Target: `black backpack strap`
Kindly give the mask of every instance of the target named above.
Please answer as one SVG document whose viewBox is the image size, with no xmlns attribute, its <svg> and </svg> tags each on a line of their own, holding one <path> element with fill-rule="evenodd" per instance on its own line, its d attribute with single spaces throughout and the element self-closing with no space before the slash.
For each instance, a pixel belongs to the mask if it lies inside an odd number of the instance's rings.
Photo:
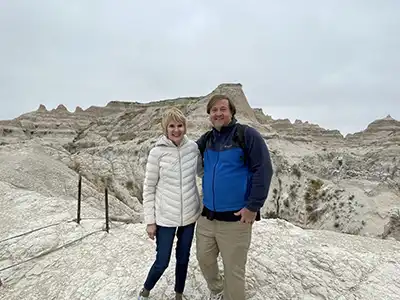
<svg viewBox="0 0 400 300">
<path fill-rule="evenodd" d="M 236 127 L 236 130 L 234 138 L 235 138 L 241 148 L 242 148 L 244 155 L 243 160 L 245 165 L 247 161 L 247 151 L 245 143 L 245 131 L 248 126 L 243 124 L 239 124 L 239 122 Z"/>
<path fill-rule="evenodd" d="M 207 144 L 207 142 L 212 133 L 211 129 L 210 131 L 208 131 L 201 136 L 198 141 L 198 147 L 201 154 L 202 158 L 204 158 L 204 154 Z"/>
<path fill-rule="evenodd" d="M 247 150 L 245 144 L 245 131 L 248 126 L 243 124 L 238 123 L 236 126 L 236 130 L 233 138 L 237 141 L 239 145 L 242 149 L 244 153 L 243 159 L 245 165 L 247 161 Z M 212 132 L 212 130 L 210 130 L 205 133 L 201 136 L 197 142 L 199 150 L 201 154 L 202 158 L 204 158 L 204 154 L 207 144 L 208 140 L 211 136 Z"/>
</svg>

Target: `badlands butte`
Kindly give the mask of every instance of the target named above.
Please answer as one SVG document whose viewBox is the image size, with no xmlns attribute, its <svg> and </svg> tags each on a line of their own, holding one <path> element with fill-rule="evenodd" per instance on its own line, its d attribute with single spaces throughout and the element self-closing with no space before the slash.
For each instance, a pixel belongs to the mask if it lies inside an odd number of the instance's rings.
<svg viewBox="0 0 400 300">
<path fill-rule="evenodd" d="M 270 150 L 275 172 L 268 198 L 262 212 L 263 218 L 280 218 L 304 229 L 321 229 L 357 235 L 400 240 L 400 122 L 388 116 L 371 122 L 364 131 L 344 136 L 337 130 L 326 130 L 317 125 L 297 120 L 293 123 L 286 119 L 275 120 L 260 109 L 250 107 L 241 84 L 221 84 L 208 95 L 197 97 L 188 97 L 144 103 L 123 101 L 111 101 L 104 107 L 92 106 L 85 110 L 78 107 L 72 113 L 61 103 L 57 108 L 49 110 L 42 104 L 36 111 L 26 113 L 12 120 L 0 121 L 0 180 L 21 188 L 37 191 L 49 196 L 63 195 L 77 198 L 78 172 L 83 178 L 83 201 L 102 204 L 104 185 L 108 186 L 113 208 L 113 218 L 135 223 L 141 220 L 142 186 L 147 153 L 161 133 L 160 124 L 162 112 L 170 106 L 178 106 L 188 117 L 188 136 L 194 140 L 210 127 L 205 109 L 208 100 L 214 93 L 224 93 L 230 96 L 237 106 L 237 118 L 240 122 L 251 125 L 260 131 Z"/>
</svg>

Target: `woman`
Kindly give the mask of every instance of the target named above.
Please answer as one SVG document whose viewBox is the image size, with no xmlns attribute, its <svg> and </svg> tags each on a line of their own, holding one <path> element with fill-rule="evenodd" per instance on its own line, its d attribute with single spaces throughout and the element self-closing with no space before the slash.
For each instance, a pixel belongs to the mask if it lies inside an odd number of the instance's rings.
<svg viewBox="0 0 400 300">
<path fill-rule="evenodd" d="M 149 152 L 145 175 L 143 191 L 143 198 L 144 220 L 147 225 L 147 234 L 152 239 L 156 238 L 156 259 L 151 268 L 139 296 L 139 300 L 149 299 L 149 294 L 168 266 L 171 254 L 175 234 L 177 237 L 176 255 L 177 261 L 175 279 L 175 291 L 176 299 L 182 299 L 186 279 L 192 241 L 196 222 L 200 215 L 200 200 L 196 182 L 196 173 L 201 170 L 201 158 L 197 144 L 186 136 L 186 119 L 180 110 L 172 108 L 163 115 L 162 128 L 164 133 Z"/>
</svg>

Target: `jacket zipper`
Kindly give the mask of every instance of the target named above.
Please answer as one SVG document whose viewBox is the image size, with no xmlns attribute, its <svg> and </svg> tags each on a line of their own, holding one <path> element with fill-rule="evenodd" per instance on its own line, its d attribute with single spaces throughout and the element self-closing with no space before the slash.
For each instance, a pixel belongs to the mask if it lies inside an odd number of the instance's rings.
<svg viewBox="0 0 400 300">
<path fill-rule="evenodd" d="M 219 159 L 219 151 L 218 151 L 216 163 L 214 165 L 213 174 L 212 183 L 213 199 L 213 210 L 216 211 L 215 202 L 215 175 L 216 167 L 218 163 Z M 218 133 L 217 134 L 219 137 Z"/>
<path fill-rule="evenodd" d="M 183 226 L 183 201 L 182 188 L 183 190 L 182 181 L 182 171 L 181 156 L 180 149 L 179 147 L 177 148 L 178 152 L 179 161 L 180 171 L 180 189 L 181 205 L 181 226 Z"/>
<path fill-rule="evenodd" d="M 212 184 L 213 190 L 213 205 L 214 211 L 216 211 L 215 202 L 215 173 L 216 167 L 218 163 L 219 157 L 219 151 L 217 155 L 217 160 L 214 166 L 213 175 L 213 180 Z"/>
</svg>

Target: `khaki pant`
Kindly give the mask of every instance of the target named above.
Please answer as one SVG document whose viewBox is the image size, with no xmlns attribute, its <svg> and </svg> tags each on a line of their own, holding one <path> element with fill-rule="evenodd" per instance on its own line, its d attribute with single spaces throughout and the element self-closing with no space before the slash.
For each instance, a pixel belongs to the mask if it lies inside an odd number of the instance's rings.
<svg viewBox="0 0 400 300">
<path fill-rule="evenodd" d="M 215 294 L 224 290 L 224 300 L 245 300 L 245 275 L 248 250 L 251 242 L 252 225 L 238 222 L 211 221 L 202 216 L 197 221 L 196 236 L 196 253 L 198 262 L 209 289 Z M 221 253 L 224 269 L 224 279 L 220 276 L 217 261 L 218 254 Z"/>
</svg>

